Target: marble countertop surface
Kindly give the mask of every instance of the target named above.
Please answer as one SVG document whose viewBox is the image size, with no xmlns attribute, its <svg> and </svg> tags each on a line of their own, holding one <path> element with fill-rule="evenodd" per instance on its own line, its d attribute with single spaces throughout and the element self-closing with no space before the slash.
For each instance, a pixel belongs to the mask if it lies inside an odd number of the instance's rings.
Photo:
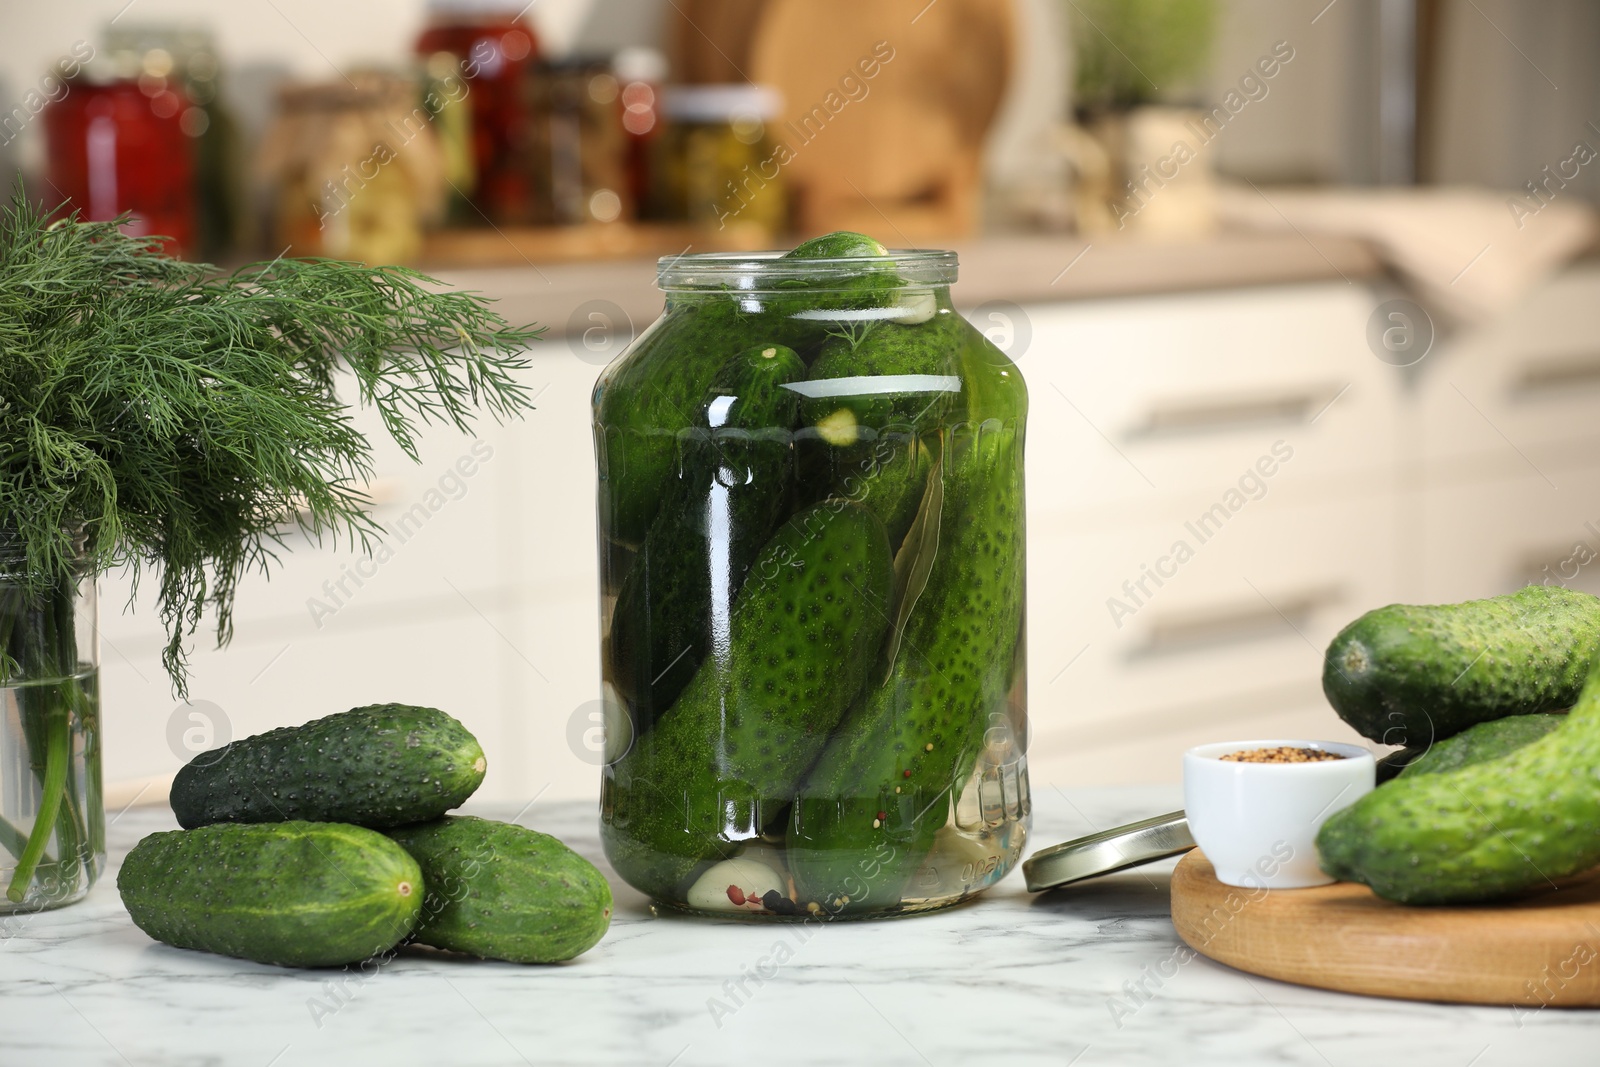
<svg viewBox="0 0 1600 1067">
<path fill-rule="evenodd" d="M 1600 1015 L 1590 1011 L 1434 1005 L 1341 995 L 1251 977 L 1201 958 L 1177 964 L 1179 944 L 1168 917 L 1168 862 L 1043 895 L 1027 894 L 1018 871 L 973 904 L 905 920 L 820 926 L 752 924 L 652 915 L 645 899 L 612 877 L 617 905 L 612 929 L 598 947 L 568 965 L 528 967 L 405 950 L 380 970 L 291 970 L 165 947 L 133 927 L 115 893 L 115 869 L 135 840 L 175 824 L 166 809 L 134 808 L 116 817 L 110 829 L 111 868 L 85 902 L 58 911 L 0 918 L 0 1064 L 287 1066 L 426 1063 L 434 1067 L 542 1063 L 770 1067 L 786 1064 L 942 1065 L 988 1063 L 1077 1065 L 1201 1063 L 1482 1067 L 1594 1062 Z M 1128 789 L 1042 790 L 1035 798 L 1034 843 L 1041 846 L 1182 806 L 1177 786 Z M 551 831 L 602 865 L 592 805 L 535 803 L 522 812 L 485 805 L 467 809 Z"/>
</svg>

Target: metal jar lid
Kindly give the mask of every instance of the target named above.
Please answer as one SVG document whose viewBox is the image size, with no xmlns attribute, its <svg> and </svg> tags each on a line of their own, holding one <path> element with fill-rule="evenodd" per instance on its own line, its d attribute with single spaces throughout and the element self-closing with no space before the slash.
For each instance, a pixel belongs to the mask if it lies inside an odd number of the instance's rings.
<svg viewBox="0 0 1600 1067">
<path fill-rule="evenodd" d="M 1036 892 L 1059 887 L 1085 879 L 1115 872 L 1183 853 L 1195 847 L 1184 812 L 1180 810 L 1059 844 L 1037 852 L 1022 865 L 1027 889 Z"/>
</svg>

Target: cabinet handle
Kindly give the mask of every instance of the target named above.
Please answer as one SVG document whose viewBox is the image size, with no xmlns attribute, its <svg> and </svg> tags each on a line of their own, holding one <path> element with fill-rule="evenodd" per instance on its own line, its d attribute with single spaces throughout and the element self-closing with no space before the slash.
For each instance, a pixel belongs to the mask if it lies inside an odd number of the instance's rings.
<svg viewBox="0 0 1600 1067">
<path fill-rule="evenodd" d="M 1313 385 L 1277 393 L 1253 396 L 1244 395 L 1155 403 L 1141 422 L 1135 423 L 1133 434 L 1137 436 L 1158 436 L 1222 431 L 1256 424 L 1277 422 L 1306 423 L 1312 420 L 1347 386 Z"/>
<path fill-rule="evenodd" d="M 1269 604 L 1258 597 L 1191 611 L 1173 612 L 1157 615 L 1149 625 L 1144 641 L 1130 650 L 1129 659 L 1156 656 L 1188 651 L 1205 646 L 1246 643 L 1279 636 L 1288 629 L 1286 622 L 1298 629 L 1316 612 L 1341 600 L 1342 592 L 1337 585 L 1305 588 L 1289 594 L 1274 596 Z"/>
<path fill-rule="evenodd" d="M 1600 381 L 1600 353 L 1588 353 L 1572 356 L 1531 359 L 1523 362 L 1513 381 L 1513 393 L 1545 392 L 1572 386 L 1592 385 Z"/>
</svg>

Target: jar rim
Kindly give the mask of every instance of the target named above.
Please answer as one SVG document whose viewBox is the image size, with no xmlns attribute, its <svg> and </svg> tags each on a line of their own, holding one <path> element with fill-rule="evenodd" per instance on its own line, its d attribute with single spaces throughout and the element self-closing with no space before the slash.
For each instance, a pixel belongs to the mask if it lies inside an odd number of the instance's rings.
<svg viewBox="0 0 1600 1067">
<path fill-rule="evenodd" d="M 696 290 L 785 291 L 776 284 L 781 278 L 803 282 L 806 290 L 823 291 L 831 280 L 846 281 L 866 271 L 881 270 L 899 275 L 902 286 L 950 285 L 958 279 L 958 254 L 948 250 L 889 249 L 888 255 L 798 259 L 786 258 L 782 251 L 695 253 L 661 257 L 657 264 L 657 285 L 664 291 Z"/>
</svg>

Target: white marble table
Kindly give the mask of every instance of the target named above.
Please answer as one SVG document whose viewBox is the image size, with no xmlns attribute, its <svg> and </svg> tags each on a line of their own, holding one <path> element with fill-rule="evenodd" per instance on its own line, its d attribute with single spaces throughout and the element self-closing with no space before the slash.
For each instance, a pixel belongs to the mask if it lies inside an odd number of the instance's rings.
<svg viewBox="0 0 1600 1067">
<path fill-rule="evenodd" d="M 976 903 L 922 918 L 813 928 L 653 917 L 642 897 L 618 882 L 615 924 L 600 946 L 568 965 L 535 968 L 404 952 L 376 973 L 289 970 L 160 946 L 131 926 L 114 889 L 114 866 L 140 836 L 175 825 L 164 809 L 134 809 L 112 827 L 113 872 L 77 907 L 0 921 L 0 1065 L 395 1065 L 586 1064 L 695 1065 L 1045 1063 L 1062 1065 L 1220 1063 L 1479 1067 L 1597 1062 L 1600 1013 L 1429 1005 L 1333 994 L 1250 977 L 1203 959 L 1164 967 L 1179 946 L 1168 918 L 1167 863 L 1040 897 L 1026 893 L 1018 873 Z M 1034 841 L 1041 845 L 1181 806 L 1176 787 L 1038 793 Z M 521 818 L 600 860 L 590 805 L 539 803 Z M 477 813 L 508 818 L 516 812 L 484 806 Z"/>
</svg>

